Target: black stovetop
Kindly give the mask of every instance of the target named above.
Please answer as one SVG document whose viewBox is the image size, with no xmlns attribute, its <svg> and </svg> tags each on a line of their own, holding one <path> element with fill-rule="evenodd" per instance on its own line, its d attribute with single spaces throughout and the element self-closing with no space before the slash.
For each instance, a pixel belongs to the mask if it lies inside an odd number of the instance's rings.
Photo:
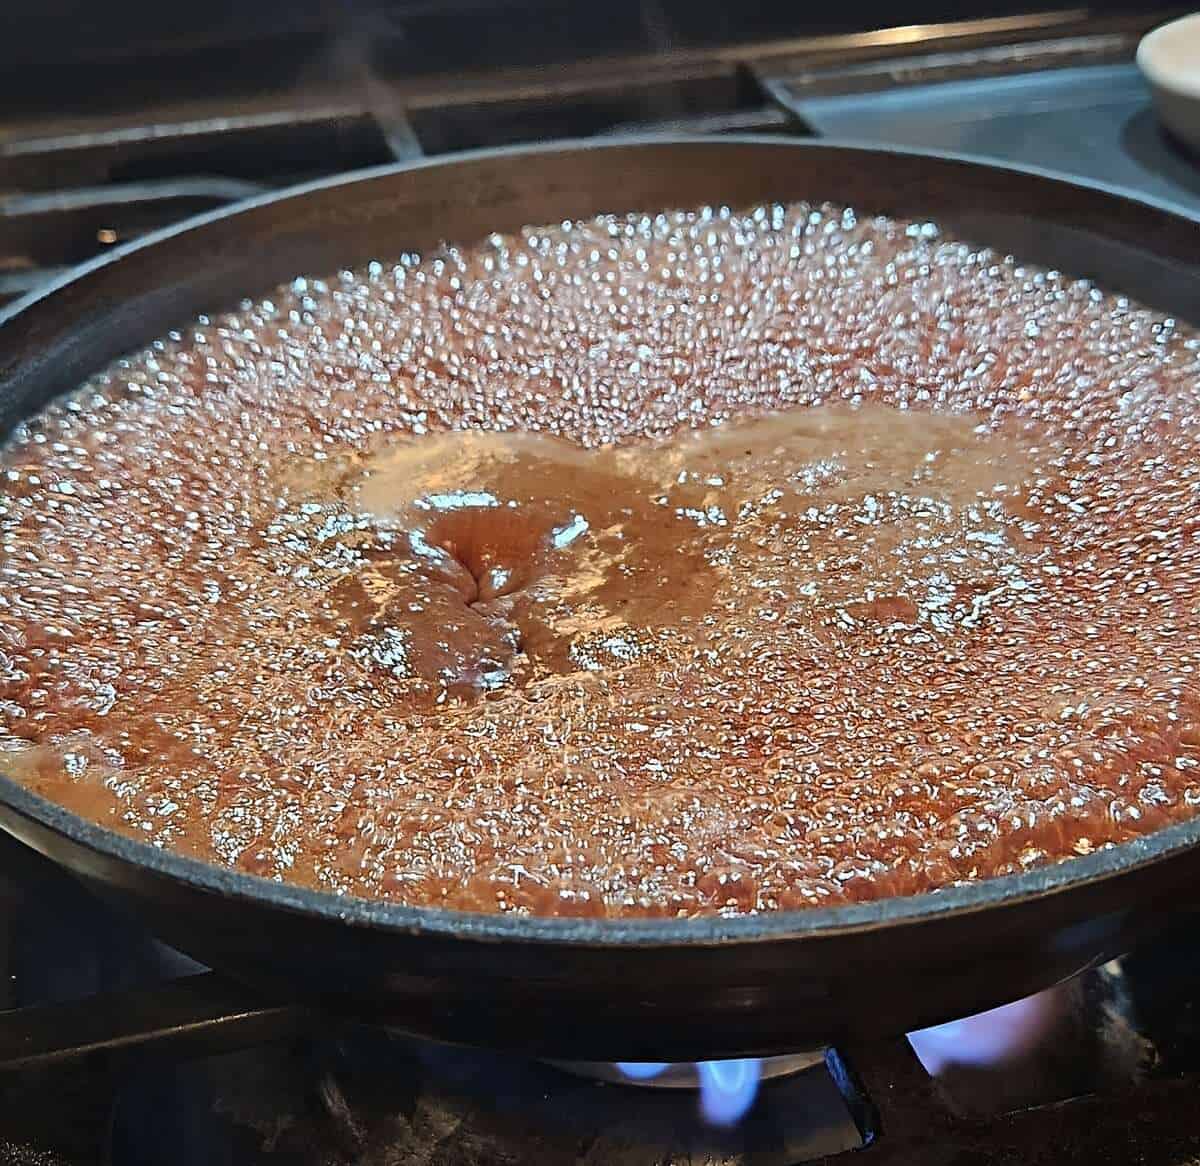
<svg viewBox="0 0 1200 1166">
<path fill-rule="evenodd" d="M 255 21 L 245 24 L 244 43 L 230 43 L 238 25 L 211 40 L 184 36 L 168 51 L 136 59 L 94 48 L 91 57 L 34 83 L 0 64 L 0 302 L 22 295 L 74 264 L 157 227 L 298 181 L 425 155 L 554 138 L 641 132 L 772 133 L 811 138 L 832 136 L 935 147 L 1045 166 L 1118 184 L 1189 207 L 1200 205 L 1200 169 L 1161 133 L 1132 60 L 1137 38 L 1165 14 L 1105 15 L 1074 10 L 887 30 L 829 33 L 775 18 L 738 20 L 736 37 L 717 38 L 720 21 L 688 34 L 680 5 L 637 0 L 641 38 L 566 37 L 554 22 L 524 34 L 527 54 L 503 56 L 504 68 L 487 68 L 467 53 L 454 72 L 432 68 L 438 53 L 420 53 L 422 20 L 437 15 L 438 5 L 402 5 L 406 18 L 389 33 L 369 22 L 343 21 L 342 34 L 297 47 L 254 39 Z M 568 41 L 578 50 L 565 64 L 537 64 L 536 45 L 560 55 Z M 66 76 L 92 88 L 72 99 L 62 97 Z M 500 18 L 484 4 L 472 21 Z M 544 0 L 525 0 L 530 21 Z"/>
<path fill-rule="evenodd" d="M 444 1046 L 267 1003 L 207 973 L 99 904 L 48 863 L 5 841 L 0 846 L 0 978 L 10 1012 L 0 1012 L 0 1165 L 367 1166 L 540 1163 L 664 1166 L 713 1162 L 778 1166 L 833 1160 L 858 1149 L 863 1162 L 979 1166 L 992 1163 L 1181 1166 L 1200 1158 L 1200 1122 L 1191 1103 L 1200 1082 L 1200 945 L 1191 920 L 1132 955 L 1086 973 L 1043 997 L 1049 1020 L 1034 1044 L 997 1059 L 998 1047 L 948 1028 L 916 1044 L 938 1076 L 932 1079 L 905 1038 L 828 1050 L 810 1068 L 765 1083 L 744 1120 L 729 1128 L 703 1121 L 694 1093 L 597 1082 L 565 1068 L 502 1052 Z"/>
<path fill-rule="evenodd" d="M 780 1166 L 861 1150 L 864 1162 L 985 1166 L 995 1163 L 1139 1163 L 1178 1166 L 1200 1160 L 1200 1118 L 1191 1102 L 1200 1084 L 1200 945 L 1188 920 L 1144 948 L 1058 989 L 1044 1001 L 1048 1027 L 1035 1046 L 996 1064 L 987 1041 L 951 1028 L 922 1044 L 957 1062 L 931 1079 L 904 1035 L 872 1045 L 818 1051 L 809 1069 L 765 1083 L 744 1121 L 722 1129 L 700 1119 L 695 1093 L 605 1083 L 510 1054 L 437 1046 L 257 999 L 164 947 L 12 842 L 0 847 L 0 1112 L 0 1163 L 307 1165 L 740 1162 Z M 148 230 L 303 178 L 483 145 L 627 131 L 756 132 L 863 139 L 946 149 L 1067 171 L 1200 212 L 1200 165 L 1161 133 L 1131 54 L 1153 15 L 1085 17 L 1072 13 L 878 33 L 815 33 L 742 22 L 734 39 L 712 24 L 685 36 L 677 5 L 636 4 L 643 40 L 551 68 L 510 57 L 504 70 L 405 67 L 403 38 L 349 36 L 290 63 L 268 53 L 261 69 L 232 59 L 228 86 L 202 85 L 178 45 L 154 86 L 114 83 L 105 98 L 68 117 L 29 89 L 0 114 L 0 298 L 34 289 L 56 272 Z M 81 79 L 118 60 L 92 53 Z M 419 27 L 422 5 L 410 4 L 405 29 Z"/>
</svg>

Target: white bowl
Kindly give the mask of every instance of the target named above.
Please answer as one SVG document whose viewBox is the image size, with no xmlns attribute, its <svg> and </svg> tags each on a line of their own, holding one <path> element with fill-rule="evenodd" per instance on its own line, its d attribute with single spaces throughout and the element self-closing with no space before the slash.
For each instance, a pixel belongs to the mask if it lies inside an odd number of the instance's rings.
<svg viewBox="0 0 1200 1166">
<path fill-rule="evenodd" d="M 1150 87 L 1160 119 L 1173 134 L 1186 144 L 1200 152 L 1200 12 L 1174 20 L 1155 29 L 1142 39 L 1137 50 L 1137 62 Z"/>
</svg>

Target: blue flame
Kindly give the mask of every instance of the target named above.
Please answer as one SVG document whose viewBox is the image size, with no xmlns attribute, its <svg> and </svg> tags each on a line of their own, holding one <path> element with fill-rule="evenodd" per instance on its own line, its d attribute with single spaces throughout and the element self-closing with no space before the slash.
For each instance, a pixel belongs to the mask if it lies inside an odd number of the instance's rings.
<svg viewBox="0 0 1200 1166">
<path fill-rule="evenodd" d="M 1059 986 L 1003 1006 L 956 1021 L 909 1033 L 907 1038 L 923 1066 L 934 1077 L 952 1065 L 995 1066 L 1025 1054 L 1047 1039 L 1064 1004 Z M 754 1103 L 762 1077 L 763 1061 L 757 1058 L 694 1062 L 694 1079 L 685 1071 L 668 1084 L 688 1083 L 691 1079 L 699 1083 L 701 1115 L 713 1126 L 732 1126 L 742 1119 Z M 685 1065 L 676 1066 L 666 1062 L 616 1062 L 616 1067 L 629 1081 L 650 1081 L 673 1069 L 687 1070 Z"/>
<path fill-rule="evenodd" d="M 761 1062 L 758 1058 L 699 1062 L 697 1067 L 701 1088 L 700 1106 L 703 1115 L 711 1124 L 725 1126 L 734 1124 L 749 1110 L 757 1094 L 761 1073 Z"/>
<path fill-rule="evenodd" d="M 761 1060 L 756 1058 L 697 1062 L 695 1067 L 700 1087 L 700 1107 L 703 1117 L 711 1124 L 721 1126 L 733 1125 L 747 1113 L 756 1097 L 761 1076 Z M 671 1067 L 669 1063 L 653 1062 L 617 1062 L 617 1068 L 630 1080 L 643 1081 L 655 1078 Z"/>
<path fill-rule="evenodd" d="M 1044 1038 L 1053 1023 L 1058 1002 L 1056 989 L 1051 989 L 974 1016 L 909 1033 L 908 1039 L 919 1060 L 931 1076 L 937 1076 L 952 1065 L 987 1067 L 999 1065 L 1025 1054 Z"/>
<path fill-rule="evenodd" d="M 660 1075 L 669 1067 L 669 1063 L 657 1062 L 617 1062 L 617 1067 L 625 1076 L 632 1080 L 638 1081 L 651 1079 Z"/>
</svg>

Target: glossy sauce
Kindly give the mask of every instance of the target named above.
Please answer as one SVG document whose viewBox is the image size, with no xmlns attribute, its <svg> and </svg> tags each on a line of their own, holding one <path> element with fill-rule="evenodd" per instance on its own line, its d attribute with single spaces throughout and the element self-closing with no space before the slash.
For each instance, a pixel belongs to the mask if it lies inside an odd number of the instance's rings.
<svg viewBox="0 0 1200 1166">
<path fill-rule="evenodd" d="M 652 915 L 744 912 L 904 894 L 1072 857 L 1191 815 L 1199 801 L 1196 339 L 1188 331 L 1096 289 L 942 239 L 932 225 L 859 220 L 841 208 L 795 206 L 606 219 L 545 229 L 292 287 L 164 340 L 101 375 L 15 434 L 4 452 L 0 525 L 0 762 L 6 771 L 83 814 L 153 842 L 261 874 L 353 894 L 469 910 Z"/>
</svg>

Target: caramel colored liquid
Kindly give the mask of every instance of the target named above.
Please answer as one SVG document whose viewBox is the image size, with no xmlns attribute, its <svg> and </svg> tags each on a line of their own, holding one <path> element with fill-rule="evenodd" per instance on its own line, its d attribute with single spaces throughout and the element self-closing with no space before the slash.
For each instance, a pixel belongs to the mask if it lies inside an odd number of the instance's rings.
<svg viewBox="0 0 1200 1166">
<path fill-rule="evenodd" d="M 357 567 L 331 586 L 320 616 L 352 653 L 396 682 L 390 690 L 397 704 L 421 705 L 494 694 L 559 675 L 610 669 L 670 654 L 670 644 L 684 628 L 699 638 L 715 611 L 755 601 L 764 574 L 778 570 L 777 552 L 746 536 L 762 532 L 762 517 L 811 529 L 807 553 L 788 561 L 793 586 L 811 590 L 813 613 L 889 607 L 915 622 L 919 603 L 897 570 L 897 548 L 931 526 L 916 515 L 896 515 L 884 526 L 880 499 L 919 487 L 927 505 L 947 505 L 955 515 L 980 496 L 1016 499 L 1030 471 L 1018 448 L 974 432 L 973 420 L 868 406 L 853 410 L 811 409 L 685 434 L 662 442 L 588 450 L 547 435 L 466 431 L 392 441 L 355 457 L 341 473 L 306 468 L 294 486 L 322 503 L 337 498 L 360 518 Z M 827 577 L 812 542 L 835 551 L 809 513 L 863 499 L 867 518 L 860 542 L 870 561 L 852 577 Z M 977 556 L 957 557 L 952 573 L 965 585 L 980 568 Z"/>
<path fill-rule="evenodd" d="M 608 915 L 739 913 L 910 893 L 1062 860 L 1190 816 L 1200 801 L 1200 618 L 1196 488 L 1200 376 L 1191 332 L 1095 289 L 939 238 L 933 226 L 860 220 L 839 208 L 799 206 L 607 219 L 526 232 L 325 282 L 304 280 L 124 360 L 15 433 L 0 461 L 0 767 L 80 813 L 164 847 L 342 893 L 469 910 Z"/>
</svg>

